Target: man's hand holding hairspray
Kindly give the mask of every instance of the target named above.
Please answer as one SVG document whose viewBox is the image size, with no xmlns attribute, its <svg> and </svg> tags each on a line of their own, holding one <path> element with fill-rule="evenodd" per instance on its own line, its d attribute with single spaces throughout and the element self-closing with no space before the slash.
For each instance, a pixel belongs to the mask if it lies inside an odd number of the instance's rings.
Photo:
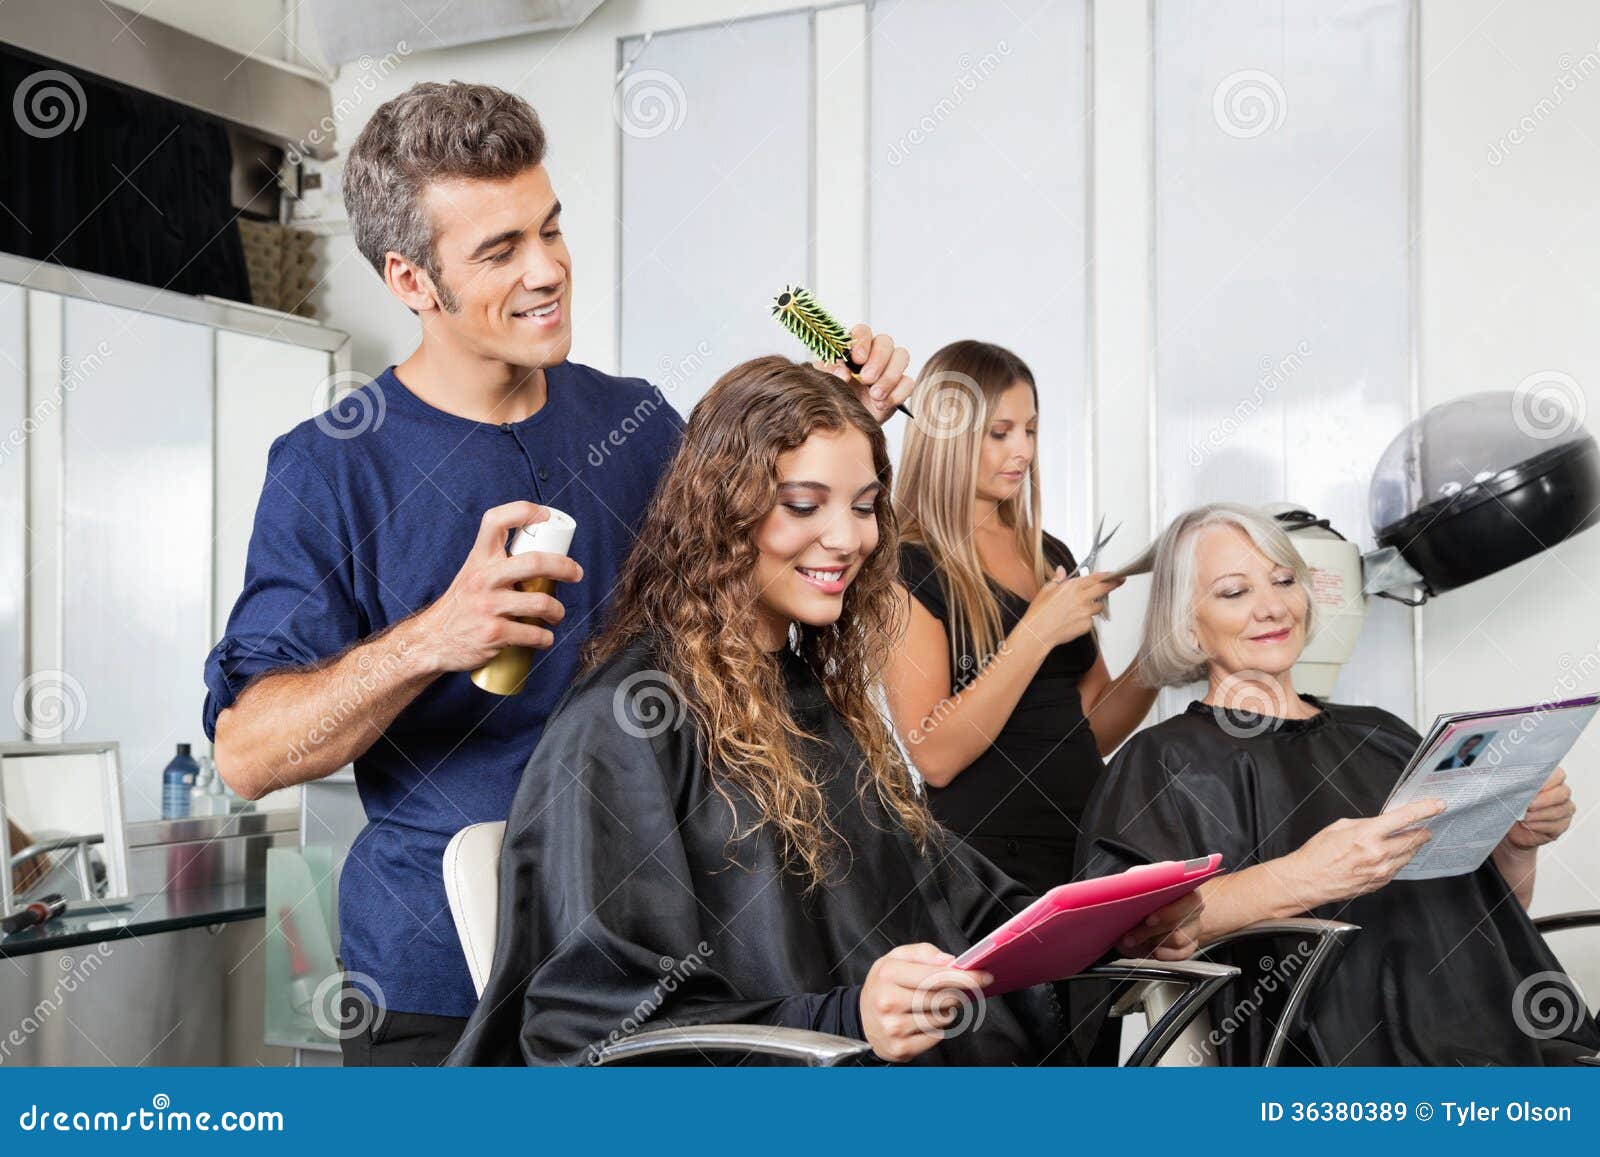
<svg viewBox="0 0 1600 1157">
<path fill-rule="evenodd" d="M 418 637 L 439 671 L 473 671 L 474 683 L 497 694 L 513 694 L 520 690 L 534 651 L 554 644 L 553 627 L 562 621 L 566 611 L 553 594 L 556 584 L 581 582 L 583 569 L 566 555 L 576 523 L 566 514 L 527 502 L 514 502 L 490 509 L 484 515 L 476 543 L 446 592 L 420 615 Z M 518 530 L 509 555 L 505 544 L 511 531 Z"/>
</svg>

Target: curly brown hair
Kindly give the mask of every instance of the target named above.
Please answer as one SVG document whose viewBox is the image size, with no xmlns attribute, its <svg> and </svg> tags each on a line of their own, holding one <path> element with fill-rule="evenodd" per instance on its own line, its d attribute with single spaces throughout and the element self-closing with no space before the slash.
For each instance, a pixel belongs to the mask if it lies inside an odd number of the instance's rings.
<svg viewBox="0 0 1600 1157">
<path fill-rule="evenodd" d="M 801 446 L 813 432 L 859 429 L 868 439 L 880 488 L 874 501 L 880 540 L 845 593 L 839 620 L 822 629 L 801 625 L 799 653 L 820 681 L 828 699 L 866 756 L 857 770 L 857 792 L 871 790 L 925 852 L 939 833 L 877 702 L 877 686 L 902 620 L 894 590 L 898 536 L 891 495 L 891 466 L 882 429 L 858 399 L 834 378 L 804 363 L 771 356 L 744 362 L 725 373 L 692 411 L 679 454 L 660 483 L 617 587 L 604 628 L 585 648 L 589 668 L 644 638 L 681 693 L 718 792 L 733 806 L 736 793 L 753 805 L 757 818 L 735 841 L 765 826 L 774 836 L 788 869 L 809 878 L 808 888 L 825 884 L 836 861 L 837 834 L 829 820 L 816 769 L 806 766 L 799 753 L 805 733 L 788 710 L 784 677 L 777 655 L 763 651 L 758 642 L 755 532 L 777 503 L 779 455 Z"/>
</svg>

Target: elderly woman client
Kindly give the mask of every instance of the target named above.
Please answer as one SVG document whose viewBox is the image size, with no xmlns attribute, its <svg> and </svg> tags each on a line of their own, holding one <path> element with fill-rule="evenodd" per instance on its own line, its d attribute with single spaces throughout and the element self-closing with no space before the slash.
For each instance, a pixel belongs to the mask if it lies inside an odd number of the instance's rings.
<svg viewBox="0 0 1600 1157">
<path fill-rule="evenodd" d="M 1448 878 L 1414 881 L 1393 879 L 1429 837 L 1416 823 L 1443 810 L 1438 801 L 1423 801 L 1387 817 L 1379 811 L 1421 738 L 1407 723 L 1376 707 L 1329 703 L 1295 693 L 1290 672 L 1305 645 L 1311 618 L 1307 567 L 1278 523 L 1246 507 L 1213 504 L 1176 518 L 1158 543 L 1150 609 L 1141 650 L 1142 679 L 1153 687 L 1207 680 L 1206 694 L 1183 713 L 1133 736 L 1121 749 L 1086 808 L 1079 858 L 1085 876 L 1101 876 L 1139 862 L 1222 852 L 1228 872 L 1202 887 L 1205 906 L 1198 939 L 1203 944 L 1258 920 L 1304 914 L 1347 920 L 1363 928 L 1317 1000 L 1299 1059 L 1332 1065 L 1562 1064 L 1597 1051 L 1600 1032 L 1577 1000 L 1555 1036 L 1529 1013 L 1542 975 L 1559 976 L 1562 968 L 1528 918 L 1539 847 L 1564 833 L 1574 813 L 1569 791 L 1559 770 L 1478 871 Z"/>
</svg>

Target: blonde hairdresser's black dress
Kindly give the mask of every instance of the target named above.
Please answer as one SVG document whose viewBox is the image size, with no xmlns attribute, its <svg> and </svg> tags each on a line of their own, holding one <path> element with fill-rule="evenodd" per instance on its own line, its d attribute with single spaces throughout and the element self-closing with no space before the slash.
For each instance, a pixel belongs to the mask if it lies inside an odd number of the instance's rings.
<svg viewBox="0 0 1600 1157">
<path fill-rule="evenodd" d="M 767 835 L 733 838 L 752 818 L 742 801 L 736 817 L 716 790 L 700 754 L 693 717 L 683 711 L 647 649 L 636 645 L 579 679 L 551 718 L 526 770 L 509 817 L 501 868 L 500 933 L 491 976 L 451 1064 L 582 1064 L 595 1059 L 591 1046 L 629 1033 L 663 1027 L 732 1022 L 808 1029 L 864 1039 L 858 1002 L 872 963 L 895 946 L 926 941 L 959 954 L 1032 899 L 1027 890 L 954 840 L 924 856 L 870 790 L 856 790 L 863 756 L 804 659 L 782 652 L 791 710 L 810 737 L 801 754 L 818 774 L 832 823 L 848 847 L 827 886 L 813 890 L 783 866 Z M 1071 1064 L 1057 993 L 1044 985 L 990 1001 L 965 1030 L 919 1056 L 918 1064 Z"/>
<path fill-rule="evenodd" d="M 1077 685 L 1097 661 L 1097 644 L 1090 633 L 1051 649 L 992 744 L 946 787 L 929 789 L 930 806 L 940 821 L 1007 872 L 1039 894 L 1072 878 L 1080 821 L 1088 799 L 1105 766 L 1084 713 Z M 944 625 L 950 640 L 951 694 L 960 693 L 980 672 L 984 661 L 965 633 L 951 632 L 948 590 L 927 546 L 903 542 L 900 551 L 900 579 L 915 599 Z M 991 580 L 990 588 L 999 602 L 1002 632 L 1009 635 L 1028 608 L 1029 602 Z M 1073 572 L 1077 564 L 1063 543 L 1047 534 L 1043 542 L 1047 561 Z"/>
<path fill-rule="evenodd" d="M 1310 915 L 1356 923 L 1362 929 L 1315 999 L 1308 1030 L 1284 1058 L 1290 1063 L 1333 1065 L 1532 1065 L 1567 1062 L 1600 1048 L 1600 1033 L 1564 978 L 1562 967 L 1490 860 L 1473 873 L 1440 879 L 1393 882 L 1373 893 L 1315 909 Z M 1239 870 L 1292 853 L 1334 820 L 1377 815 L 1421 738 L 1409 725 L 1379 708 L 1326 703 L 1318 715 L 1298 720 L 1223 711 L 1196 701 L 1185 713 L 1136 734 L 1119 750 L 1084 819 L 1085 876 L 1099 877 L 1143 862 L 1221 853 L 1227 870 Z M 1235 1033 L 1259 1036 L 1269 1028 L 1264 1017 L 1235 1015 Z M 1234 1036 L 1222 1045 L 1224 1063 L 1241 1047 L 1251 1056 L 1260 1042 Z M 1560 841 L 1541 852 L 1542 858 L 1562 855 Z"/>
</svg>

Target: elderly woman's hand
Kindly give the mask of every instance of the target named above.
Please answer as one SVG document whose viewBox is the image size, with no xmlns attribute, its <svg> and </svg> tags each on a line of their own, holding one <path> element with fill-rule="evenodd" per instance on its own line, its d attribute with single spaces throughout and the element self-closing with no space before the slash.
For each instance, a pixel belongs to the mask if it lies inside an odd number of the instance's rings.
<svg viewBox="0 0 1600 1157">
<path fill-rule="evenodd" d="M 1325 903 L 1341 901 L 1379 889 L 1390 882 L 1432 836 L 1427 829 L 1414 826 L 1445 811 L 1445 802 L 1434 799 L 1416 801 L 1391 813 L 1363 819 L 1340 819 L 1324 828 L 1281 862 L 1289 870 L 1283 883 L 1290 894 L 1308 910 Z"/>
<path fill-rule="evenodd" d="M 1571 825 L 1576 810 L 1564 769 L 1558 767 L 1535 797 L 1523 817 L 1514 822 L 1502 841 L 1510 850 L 1527 853 L 1560 837 Z"/>
</svg>

